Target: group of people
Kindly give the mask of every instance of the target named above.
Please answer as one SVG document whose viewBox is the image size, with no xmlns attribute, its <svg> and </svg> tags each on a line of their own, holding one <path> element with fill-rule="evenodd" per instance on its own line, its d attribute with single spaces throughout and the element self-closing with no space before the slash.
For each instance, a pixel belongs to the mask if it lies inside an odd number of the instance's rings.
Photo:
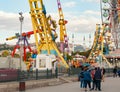
<svg viewBox="0 0 120 92">
<path fill-rule="evenodd" d="M 95 90 L 101 91 L 101 81 L 103 80 L 104 82 L 104 78 L 105 70 L 102 66 L 101 70 L 100 67 L 96 67 L 92 69 L 90 69 L 87 67 L 82 67 L 82 70 L 79 75 L 80 81 L 80 87 L 84 89 L 86 92 L 87 90 L 87 86 L 88 86 L 90 91 Z"/>
</svg>

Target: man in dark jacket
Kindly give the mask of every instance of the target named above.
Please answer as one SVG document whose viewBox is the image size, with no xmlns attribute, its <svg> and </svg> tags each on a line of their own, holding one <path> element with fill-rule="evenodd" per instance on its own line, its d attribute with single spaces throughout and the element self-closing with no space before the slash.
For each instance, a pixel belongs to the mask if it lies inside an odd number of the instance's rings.
<svg viewBox="0 0 120 92">
<path fill-rule="evenodd" d="M 102 76 L 100 67 L 98 67 L 95 73 L 94 77 L 96 81 L 96 90 L 99 89 L 97 90 L 101 91 L 101 84 Z"/>
</svg>

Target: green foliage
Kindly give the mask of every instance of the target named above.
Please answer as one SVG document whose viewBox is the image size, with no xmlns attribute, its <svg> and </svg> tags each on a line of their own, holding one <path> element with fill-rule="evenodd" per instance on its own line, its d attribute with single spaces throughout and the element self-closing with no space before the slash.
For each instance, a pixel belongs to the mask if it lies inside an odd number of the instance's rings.
<svg viewBox="0 0 120 92">
<path fill-rule="evenodd" d="M 26 59 L 27 61 L 30 57 L 31 59 L 31 52 L 27 52 L 26 55 L 27 53 L 26 57 L 27 55 Z"/>
<path fill-rule="evenodd" d="M 8 50 L 4 50 L 6 51 L 3 51 L 1 56 L 4 57 L 6 57 L 10 55 L 9 51 Z"/>
<path fill-rule="evenodd" d="M 68 60 L 72 60 L 72 56 L 68 54 L 67 53 L 67 58 Z"/>
<path fill-rule="evenodd" d="M 14 56 L 16 58 L 20 58 L 20 55 L 15 53 Z"/>
<path fill-rule="evenodd" d="M 108 3 L 108 0 L 102 0 L 103 3 Z"/>
<path fill-rule="evenodd" d="M 90 50 L 83 52 L 73 52 L 72 55 L 73 56 L 77 54 L 85 56 L 87 58 L 89 55 L 91 51 L 91 48 Z"/>
<path fill-rule="evenodd" d="M 4 44 L 0 44 L 0 51 L 5 50 L 13 50 L 13 46 L 7 45 L 5 42 Z"/>
</svg>

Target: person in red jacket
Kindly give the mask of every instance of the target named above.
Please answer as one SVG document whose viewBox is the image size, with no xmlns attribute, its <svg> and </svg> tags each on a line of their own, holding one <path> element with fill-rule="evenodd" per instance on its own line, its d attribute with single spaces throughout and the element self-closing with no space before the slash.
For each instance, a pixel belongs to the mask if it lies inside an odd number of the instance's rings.
<svg viewBox="0 0 120 92">
<path fill-rule="evenodd" d="M 96 81 L 94 76 L 97 69 L 96 66 L 95 68 L 91 70 L 92 83 L 92 89 L 90 90 L 92 90 L 96 89 Z"/>
</svg>

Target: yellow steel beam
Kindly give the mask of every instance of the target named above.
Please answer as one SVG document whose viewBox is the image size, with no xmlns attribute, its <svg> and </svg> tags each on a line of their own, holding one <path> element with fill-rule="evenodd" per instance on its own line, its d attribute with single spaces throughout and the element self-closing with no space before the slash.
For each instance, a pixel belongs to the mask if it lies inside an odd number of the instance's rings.
<svg viewBox="0 0 120 92">
<path fill-rule="evenodd" d="M 52 39 L 51 34 L 51 30 L 50 26 L 48 22 L 49 21 L 43 11 L 46 11 L 42 8 L 44 8 L 43 1 L 41 0 L 29 0 L 30 10 L 31 17 L 32 23 L 33 28 L 34 32 L 35 39 L 38 53 L 40 53 L 42 49 L 43 50 L 47 50 L 48 52 L 48 54 L 50 54 L 50 50 L 55 50 L 60 58 L 61 58 L 61 60 L 66 67 L 67 68 L 69 67 L 64 59 L 61 55 L 54 42 Z M 36 31 L 34 30 L 38 30 L 39 38 Z M 40 37 L 40 41 L 39 39 Z"/>
</svg>

